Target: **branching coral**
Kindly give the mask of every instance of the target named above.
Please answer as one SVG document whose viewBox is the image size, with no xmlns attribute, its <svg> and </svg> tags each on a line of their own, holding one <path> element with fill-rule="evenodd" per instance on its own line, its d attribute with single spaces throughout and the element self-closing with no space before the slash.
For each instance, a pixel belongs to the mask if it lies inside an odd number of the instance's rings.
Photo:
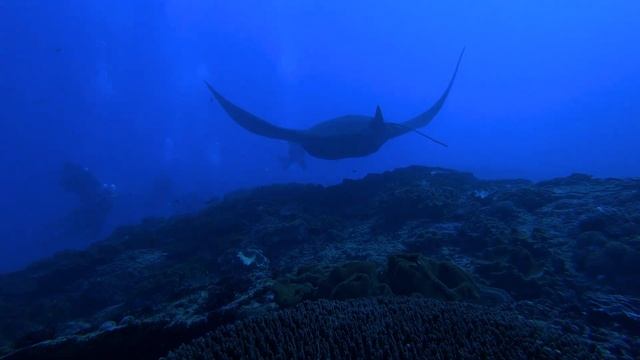
<svg viewBox="0 0 640 360">
<path fill-rule="evenodd" d="M 329 301 L 305 302 L 296 307 L 258 318 L 247 319 L 218 329 L 170 353 L 165 360 L 188 359 L 388 359 L 588 359 L 598 357 L 578 340 L 569 336 L 560 336 L 557 332 L 507 312 L 501 312 L 473 305 L 453 302 L 443 302 L 422 298 L 387 297 L 362 299 L 347 301 Z"/>
</svg>

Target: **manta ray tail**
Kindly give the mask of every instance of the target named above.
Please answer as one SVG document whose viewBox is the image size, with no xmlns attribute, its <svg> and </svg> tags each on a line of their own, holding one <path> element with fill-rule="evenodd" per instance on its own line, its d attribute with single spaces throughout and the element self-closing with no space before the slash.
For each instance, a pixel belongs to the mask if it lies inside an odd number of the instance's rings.
<svg viewBox="0 0 640 360">
<path fill-rule="evenodd" d="M 447 87 L 441 96 L 432 107 L 425 112 L 409 120 L 400 124 L 409 131 L 412 131 L 418 128 L 423 127 L 430 123 L 440 110 L 445 102 L 448 96 L 457 75 L 459 67 L 465 51 L 465 47 L 460 54 L 453 74 Z"/>
<path fill-rule="evenodd" d="M 402 131 L 409 132 L 413 131 L 414 132 L 419 135 L 431 141 L 444 147 L 448 147 L 448 145 L 447 144 L 436 139 L 416 129 L 405 127 L 404 125 L 400 124 L 392 124 L 390 125 L 394 126 Z"/>
<path fill-rule="evenodd" d="M 271 138 L 285 140 L 293 142 L 299 142 L 303 136 L 301 132 L 296 130 L 283 128 L 272 124 L 242 109 L 229 101 L 220 94 L 205 80 L 205 83 L 212 94 L 228 115 L 239 125 L 249 131 L 259 135 Z"/>
</svg>

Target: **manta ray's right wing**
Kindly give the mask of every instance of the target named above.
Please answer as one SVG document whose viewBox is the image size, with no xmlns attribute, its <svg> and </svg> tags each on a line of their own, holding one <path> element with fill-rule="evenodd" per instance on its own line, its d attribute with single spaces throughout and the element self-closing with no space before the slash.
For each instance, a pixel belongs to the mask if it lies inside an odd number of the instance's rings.
<svg viewBox="0 0 640 360">
<path fill-rule="evenodd" d="M 292 142 L 299 142 L 304 138 L 304 134 L 302 131 L 280 127 L 272 124 L 242 109 L 229 101 L 217 92 L 206 80 L 205 83 L 213 95 L 229 116 L 240 126 L 249 131 L 259 135 L 271 138 L 284 140 Z"/>
<path fill-rule="evenodd" d="M 412 131 L 425 126 L 431 122 L 441 109 L 445 102 L 449 94 L 453 84 L 456 78 L 461 61 L 464 53 L 464 48 L 459 56 L 459 57 L 453 74 L 447 87 L 440 97 L 432 107 L 423 113 L 409 120 L 402 123 L 401 124 L 406 130 L 395 135 L 401 135 L 406 132 Z"/>
</svg>

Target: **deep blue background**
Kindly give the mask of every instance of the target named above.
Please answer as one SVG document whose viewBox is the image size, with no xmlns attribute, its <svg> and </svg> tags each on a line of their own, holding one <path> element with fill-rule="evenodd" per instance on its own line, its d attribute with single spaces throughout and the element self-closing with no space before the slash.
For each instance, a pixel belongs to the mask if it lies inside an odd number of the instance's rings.
<svg viewBox="0 0 640 360">
<path fill-rule="evenodd" d="M 169 178 L 174 188 L 167 198 L 178 199 L 186 211 L 212 197 L 237 188 L 286 181 L 336 182 L 342 179 L 412 164 L 435 165 L 470 171 L 481 177 L 521 177 L 537 179 L 583 172 L 601 176 L 640 176 L 640 1 L 587 2 L 574 0 L 512 1 L 240 1 L 200 0 L 68 1 L 0 0 L 0 271 L 14 269 L 35 258 L 69 247 L 83 247 L 87 242 L 51 240 L 47 235 L 58 219 L 75 206 L 73 197 L 61 190 L 58 179 L 63 161 L 74 161 L 90 168 L 102 181 L 118 185 L 118 196 L 105 234 L 118 224 L 130 223 L 151 215 L 166 215 L 177 209 L 154 202 L 153 181 Z M 210 98 L 201 80 L 209 80 L 228 98 L 276 124 L 302 128 L 318 121 L 346 114 L 372 114 L 379 104 L 387 120 L 402 121 L 428 108 L 445 87 L 462 46 L 468 46 L 458 79 L 443 112 L 423 131 L 451 145 L 444 149 L 413 134 L 394 140 L 372 157 L 339 161 L 309 160 L 308 170 L 283 170 L 277 158 L 287 153 L 286 144 L 252 135 L 235 125 Z"/>
</svg>

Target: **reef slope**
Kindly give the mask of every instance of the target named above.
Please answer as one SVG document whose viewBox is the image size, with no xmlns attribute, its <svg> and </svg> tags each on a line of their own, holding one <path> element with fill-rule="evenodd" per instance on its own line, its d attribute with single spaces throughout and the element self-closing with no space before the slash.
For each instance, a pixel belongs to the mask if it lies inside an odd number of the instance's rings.
<svg viewBox="0 0 640 360">
<path fill-rule="evenodd" d="M 640 354 L 640 193 L 640 179 L 599 179 L 580 174 L 536 183 L 524 180 L 481 181 L 471 174 L 438 168 L 411 167 L 346 181 L 332 187 L 292 184 L 270 186 L 232 193 L 198 213 L 166 219 L 149 219 L 138 225 L 120 228 L 106 239 L 83 251 L 64 252 L 14 273 L 0 275 L 0 359 L 105 358 L 156 359 L 197 337 L 239 320 L 265 316 L 287 308 L 325 306 L 323 301 L 341 302 L 356 298 L 397 298 L 417 296 L 444 304 L 454 302 L 475 303 L 469 309 L 483 309 L 517 316 L 546 330 L 571 337 L 595 358 L 637 358 Z"/>
</svg>

